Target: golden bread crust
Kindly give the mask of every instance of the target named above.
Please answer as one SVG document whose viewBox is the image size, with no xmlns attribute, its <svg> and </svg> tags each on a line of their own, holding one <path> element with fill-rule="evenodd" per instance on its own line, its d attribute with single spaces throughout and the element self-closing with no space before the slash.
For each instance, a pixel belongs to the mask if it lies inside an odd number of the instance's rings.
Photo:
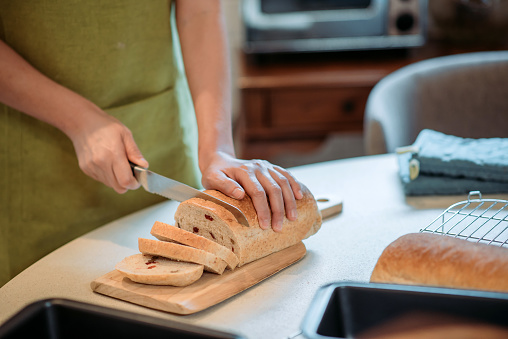
<svg viewBox="0 0 508 339">
<path fill-rule="evenodd" d="M 371 282 L 423 285 L 508 292 L 508 250 L 497 246 L 476 243 L 448 236 L 426 233 L 416 233 L 405 235 L 392 242 L 382 253 L 371 275 Z"/>
</svg>

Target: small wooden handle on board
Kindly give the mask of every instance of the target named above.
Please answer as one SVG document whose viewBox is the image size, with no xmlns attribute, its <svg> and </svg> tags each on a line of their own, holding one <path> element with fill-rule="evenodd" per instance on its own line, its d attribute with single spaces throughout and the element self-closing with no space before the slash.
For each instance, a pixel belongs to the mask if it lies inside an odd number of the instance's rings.
<svg viewBox="0 0 508 339">
<path fill-rule="evenodd" d="M 341 213 L 343 206 L 343 202 L 342 198 L 336 196 L 330 195 L 320 195 L 315 197 L 318 205 L 318 208 L 321 212 L 323 219 L 327 219 Z"/>
</svg>

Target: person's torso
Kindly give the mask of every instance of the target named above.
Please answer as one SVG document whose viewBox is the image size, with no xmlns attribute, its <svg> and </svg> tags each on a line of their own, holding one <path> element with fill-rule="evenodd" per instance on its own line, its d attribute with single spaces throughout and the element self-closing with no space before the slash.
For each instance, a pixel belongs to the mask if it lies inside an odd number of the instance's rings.
<svg viewBox="0 0 508 339">
<path fill-rule="evenodd" d="M 199 188 L 199 171 L 197 165 L 197 131 L 191 98 L 187 87 L 174 28 L 171 22 L 171 2 L 167 0 L 107 0 L 0 0 L 0 37 L 45 75 L 87 98 L 124 123 L 132 132 L 136 142 L 153 170 Z M 34 260 L 73 238 L 107 222 L 160 201 L 160 197 L 138 190 L 121 195 L 81 173 L 72 144 L 65 135 L 55 128 L 1 104 L 0 109 L 0 124 L 5 132 L 0 138 L 0 161 L 5 164 L 0 181 L 2 189 L 1 202 L 7 212 L 3 214 L 0 234 L 6 243 L 0 245 L 0 265 L 15 273 Z M 21 239 L 20 243 L 12 243 L 12 239 Z M 0 271 L 0 286 L 3 275 Z"/>
</svg>

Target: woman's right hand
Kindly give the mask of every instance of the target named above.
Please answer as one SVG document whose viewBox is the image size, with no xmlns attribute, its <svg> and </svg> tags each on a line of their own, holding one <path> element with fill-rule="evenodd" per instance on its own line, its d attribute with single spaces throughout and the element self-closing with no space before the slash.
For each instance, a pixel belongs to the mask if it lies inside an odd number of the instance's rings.
<svg viewBox="0 0 508 339">
<path fill-rule="evenodd" d="M 80 168 L 88 175 L 114 189 L 119 193 L 123 193 L 130 189 L 137 189 L 139 185 L 133 175 L 129 164 L 129 160 L 143 167 L 148 167 L 148 163 L 143 157 L 133 138 L 132 134 L 129 129 L 113 117 L 107 114 L 94 104 L 85 98 L 52 80 L 34 68 L 15 51 L 0 39 L 0 101 L 16 109 L 57 128 L 67 135 L 73 143 L 78 159 Z"/>
<path fill-rule="evenodd" d="M 118 120 L 104 112 L 97 107 L 91 112 L 87 112 L 79 127 L 67 134 L 73 143 L 80 167 L 83 172 L 92 178 L 103 183 L 112 188 L 118 193 L 124 193 L 128 190 L 133 190 L 139 188 L 139 184 L 133 175 L 129 162 L 130 161 L 142 167 L 148 167 L 148 163 L 143 157 L 136 143 L 130 130 Z"/>
</svg>

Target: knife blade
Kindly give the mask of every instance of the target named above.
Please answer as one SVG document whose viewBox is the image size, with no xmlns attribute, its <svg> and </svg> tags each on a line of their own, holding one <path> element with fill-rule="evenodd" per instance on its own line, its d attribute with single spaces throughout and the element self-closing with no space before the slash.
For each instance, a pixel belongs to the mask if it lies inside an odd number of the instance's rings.
<svg viewBox="0 0 508 339">
<path fill-rule="evenodd" d="M 193 198 L 199 198 L 213 202 L 225 208 L 232 213 L 241 225 L 248 227 L 250 226 L 244 214 L 236 207 L 228 203 L 180 182 L 163 176 L 153 172 L 145 168 L 138 166 L 134 163 L 130 163 L 134 176 L 143 188 L 148 192 L 160 195 L 167 198 L 182 202 L 183 201 Z"/>
</svg>

